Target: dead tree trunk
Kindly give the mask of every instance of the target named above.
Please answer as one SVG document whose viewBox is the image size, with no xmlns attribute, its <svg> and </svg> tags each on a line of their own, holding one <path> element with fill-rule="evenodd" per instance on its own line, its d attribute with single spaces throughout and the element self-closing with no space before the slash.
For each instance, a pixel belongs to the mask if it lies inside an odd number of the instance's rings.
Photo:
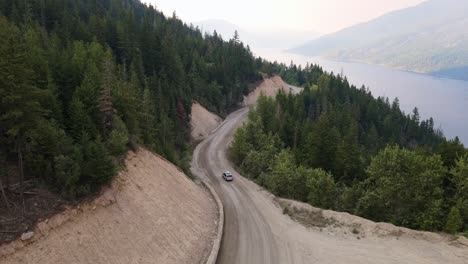
<svg viewBox="0 0 468 264">
<path fill-rule="evenodd" d="M 103 62 L 103 70 L 101 84 L 101 88 L 99 100 L 99 107 L 102 119 L 102 125 L 104 130 L 108 132 L 112 129 L 113 116 L 115 112 L 112 102 L 112 88 L 115 84 L 113 77 L 113 68 L 114 68 L 111 57 L 106 57 Z"/>
<path fill-rule="evenodd" d="M 23 162 L 23 158 L 21 144 L 19 144 L 18 149 L 18 164 L 20 171 L 20 197 L 22 209 L 22 219 L 24 219 L 25 211 L 24 191 L 24 175 Z"/>
<path fill-rule="evenodd" d="M 9 210 L 9 206 L 8 199 L 7 199 L 5 191 L 3 185 L 1 177 L 0 178 L 0 188 L 2 195 L 2 199 L 3 197 L 4 202 L 6 205 L 7 210 Z"/>
</svg>

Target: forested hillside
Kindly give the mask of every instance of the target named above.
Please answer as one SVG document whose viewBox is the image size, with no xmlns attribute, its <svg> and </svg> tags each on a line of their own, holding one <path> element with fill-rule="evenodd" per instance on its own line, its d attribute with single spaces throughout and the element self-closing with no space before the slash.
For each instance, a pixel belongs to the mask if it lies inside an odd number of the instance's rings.
<svg viewBox="0 0 468 264">
<path fill-rule="evenodd" d="M 196 99 L 211 110 L 223 114 L 237 105 L 250 82 L 256 81 L 259 77 L 256 62 L 249 49 L 236 37 L 227 42 L 216 35 L 202 35 L 199 30 L 185 24 L 174 15 L 168 18 L 158 11 L 135 0 L 0 0 L 0 182 L 5 186 L 25 179 L 36 179 L 47 184 L 65 197 L 72 198 L 93 192 L 115 174 L 118 157 L 124 154 L 127 148 L 142 144 L 161 154 L 182 168 L 187 169 L 190 152 L 189 145 L 189 123 L 192 100 Z"/>
<path fill-rule="evenodd" d="M 466 27 L 468 23 L 468 2 L 456 0 L 427 0 L 416 6 L 388 13 L 371 21 L 355 25 L 337 32 L 320 37 L 292 50 L 297 53 L 315 56 L 319 55 L 342 61 L 355 61 L 388 66 L 396 69 L 426 73 L 430 73 L 439 76 L 467 80 L 466 68 L 468 64 L 468 37 L 466 33 Z"/>
<path fill-rule="evenodd" d="M 279 93 L 276 99 L 261 97 L 256 108 L 250 110 L 248 124 L 236 132 L 230 152 L 231 157 L 243 173 L 279 196 L 300 200 L 322 208 L 344 211 L 363 216 L 376 221 L 384 221 L 407 227 L 426 230 L 445 230 L 453 233 L 468 229 L 468 198 L 466 190 L 468 183 L 468 154 L 458 139 L 447 141 L 440 132 L 433 128 L 434 120 L 420 120 L 417 108 L 410 114 L 402 113 L 397 99 L 391 103 L 385 98 L 374 98 L 368 90 L 351 86 L 343 76 L 325 73 L 318 66 L 308 66 L 302 69 L 292 65 L 288 67 L 277 65 L 284 78 L 291 83 L 305 86 L 304 91 L 297 95 Z"/>
</svg>

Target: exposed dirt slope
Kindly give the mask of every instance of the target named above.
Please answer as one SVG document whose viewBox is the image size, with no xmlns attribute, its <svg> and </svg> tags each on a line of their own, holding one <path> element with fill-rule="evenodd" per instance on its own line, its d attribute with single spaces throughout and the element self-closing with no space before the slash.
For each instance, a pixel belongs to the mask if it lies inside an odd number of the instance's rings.
<svg viewBox="0 0 468 264">
<path fill-rule="evenodd" d="M 222 118 L 211 112 L 210 112 L 197 102 L 193 102 L 191 110 L 191 123 L 190 121 L 191 129 L 191 136 L 195 141 L 199 141 L 207 137 L 208 134 L 212 131 L 222 122 Z"/>
<path fill-rule="evenodd" d="M 435 243 L 442 242 L 446 242 L 451 245 L 465 246 L 467 251 L 465 256 L 468 258 L 468 239 L 463 236 L 456 238 L 449 234 L 418 231 L 402 227 L 399 227 L 389 223 L 379 222 L 375 222 L 358 216 L 352 215 L 348 213 L 322 209 L 314 207 L 306 203 L 285 199 L 275 199 L 284 211 L 294 219 L 304 224 L 305 226 L 318 228 L 325 232 L 341 236 L 352 233 L 358 238 L 373 237 L 388 237 L 408 239 L 417 239 Z"/>
<path fill-rule="evenodd" d="M 0 263 L 144 263 L 203 263 L 211 248 L 217 226 L 217 216 L 216 205 L 207 190 L 191 181 L 173 165 L 142 148 L 137 154 L 131 153 L 126 160 L 126 168 L 98 198 L 77 208 L 69 209 L 63 213 L 39 224 L 32 239 L 26 243 L 16 241 L 0 248 Z"/>
<path fill-rule="evenodd" d="M 248 106 L 255 104 L 258 98 L 262 94 L 269 97 L 274 97 L 281 90 L 287 93 L 293 93 L 295 94 L 300 92 L 303 88 L 290 85 L 284 82 L 280 76 L 275 75 L 275 76 L 268 78 L 264 79 L 256 89 L 248 95 L 244 97 L 244 105 Z"/>
</svg>

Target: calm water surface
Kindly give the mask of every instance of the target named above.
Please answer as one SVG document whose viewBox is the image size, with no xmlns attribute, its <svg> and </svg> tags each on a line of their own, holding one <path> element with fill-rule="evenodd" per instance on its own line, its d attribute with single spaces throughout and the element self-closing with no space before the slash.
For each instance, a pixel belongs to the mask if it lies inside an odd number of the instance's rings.
<svg viewBox="0 0 468 264">
<path fill-rule="evenodd" d="M 389 97 L 391 102 L 395 97 L 399 97 L 401 109 L 410 114 L 414 107 L 418 107 L 421 117 L 425 119 L 433 117 L 437 128 L 441 128 L 447 138 L 453 138 L 457 135 L 463 143 L 468 147 L 468 82 L 434 77 L 427 75 L 409 72 L 394 70 L 381 66 L 358 63 L 332 61 L 316 57 L 309 57 L 272 50 L 254 50 L 255 54 L 273 61 L 283 62 L 289 65 L 292 59 L 297 64 L 305 65 L 307 62 L 321 65 L 327 71 L 332 71 L 336 73 L 342 73 L 347 77 L 349 82 L 359 87 L 366 85 L 374 96 L 382 96 Z"/>
</svg>

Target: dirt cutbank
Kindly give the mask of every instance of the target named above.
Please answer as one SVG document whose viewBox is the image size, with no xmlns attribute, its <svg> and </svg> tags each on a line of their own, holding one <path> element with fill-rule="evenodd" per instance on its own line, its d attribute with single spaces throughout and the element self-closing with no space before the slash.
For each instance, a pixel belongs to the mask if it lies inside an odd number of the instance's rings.
<svg viewBox="0 0 468 264">
<path fill-rule="evenodd" d="M 222 118 L 213 113 L 209 111 L 197 102 L 193 102 L 191 110 L 191 123 L 190 121 L 191 129 L 191 135 L 195 142 L 199 142 L 208 136 L 210 132 L 214 130 L 222 121 Z"/>
<path fill-rule="evenodd" d="M 147 263 L 204 263 L 211 249 L 217 230 L 217 205 L 207 190 L 188 179 L 177 167 L 146 150 L 141 149 L 136 153 L 130 153 L 126 160 L 126 169 L 120 173 L 109 187 L 94 201 L 70 209 L 38 224 L 33 237 L 25 242 L 18 240 L 0 247 L 0 263 Z"/>
<path fill-rule="evenodd" d="M 244 105 L 247 106 L 255 104 L 257 100 L 260 96 L 262 94 L 269 97 L 274 97 L 281 90 L 286 93 L 291 93 L 296 94 L 300 92 L 303 88 L 290 85 L 283 81 L 280 76 L 275 75 L 269 78 L 266 78 L 257 86 L 255 90 L 250 93 L 246 96 L 244 96 Z"/>
<path fill-rule="evenodd" d="M 458 237 L 443 233 L 438 233 L 414 230 L 407 228 L 396 226 L 392 224 L 383 222 L 376 222 L 357 216 L 348 213 L 322 209 L 314 207 L 309 204 L 287 199 L 275 198 L 274 201 L 283 209 L 283 213 L 289 215 L 291 218 L 309 228 L 336 236 L 345 238 L 354 237 L 358 239 L 372 238 L 386 240 L 384 239 L 409 240 L 420 241 L 429 243 L 433 245 L 437 245 L 442 249 L 448 249 L 463 248 L 467 250 L 465 254 L 459 256 L 464 256 L 468 264 L 468 239 L 462 236 Z"/>
</svg>

